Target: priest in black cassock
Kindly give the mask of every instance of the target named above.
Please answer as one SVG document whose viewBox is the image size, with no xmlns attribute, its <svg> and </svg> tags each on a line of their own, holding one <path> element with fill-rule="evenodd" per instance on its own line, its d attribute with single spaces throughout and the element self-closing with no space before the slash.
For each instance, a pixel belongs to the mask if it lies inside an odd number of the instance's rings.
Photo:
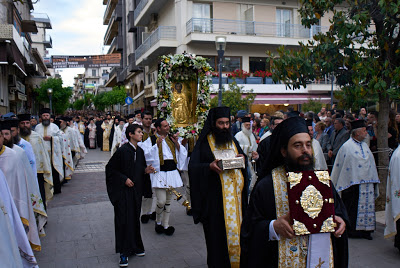
<svg viewBox="0 0 400 268">
<path fill-rule="evenodd" d="M 134 254 L 138 256 L 145 256 L 144 249 L 140 231 L 140 218 L 142 195 L 145 175 L 154 172 L 154 168 L 150 166 L 146 166 L 144 151 L 138 146 L 138 142 L 141 142 L 143 134 L 142 127 L 135 124 L 127 127 L 125 136 L 129 137 L 129 142 L 120 147 L 113 155 L 106 166 L 106 178 L 107 190 L 110 200 L 114 207 L 115 219 L 114 217 L 116 244 L 116 252 L 120 254 L 120 266 L 127 266 L 127 257 Z"/>
<path fill-rule="evenodd" d="M 243 216 L 247 206 L 247 176 L 246 169 L 221 170 L 217 164 L 218 160 L 214 155 L 214 151 L 220 149 L 230 149 L 234 150 L 237 156 L 245 157 L 238 143 L 231 133 L 230 112 L 230 108 L 226 107 L 217 107 L 210 110 L 203 129 L 192 153 L 189 165 L 190 192 L 192 205 L 192 215 L 196 224 L 201 222 L 203 226 L 207 248 L 207 263 L 209 267 L 239 267 L 240 261 L 240 227 Z"/>
<path fill-rule="evenodd" d="M 317 234 L 317 237 L 323 237 L 321 244 L 314 243 L 314 235 L 295 236 L 292 226 L 288 204 L 286 172 L 312 170 L 314 169 L 313 156 L 311 138 L 307 135 L 308 131 L 304 118 L 294 117 L 285 120 L 277 126 L 272 134 L 268 162 L 264 162 L 263 171 L 264 177 L 259 180 L 253 190 L 251 195 L 248 209 L 242 223 L 241 236 L 241 267 L 348 267 L 348 239 L 345 231 L 348 220 L 346 208 L 332 185 L 334 199 L 336 228 L 334 233 Z M 321 256 L 325 257 L 326 262 L 321 262 L 321 257 L 319 261 L 321 266 L 313 266 L 308 263 L 314 258 L 310 257 Z"/>
</svg>

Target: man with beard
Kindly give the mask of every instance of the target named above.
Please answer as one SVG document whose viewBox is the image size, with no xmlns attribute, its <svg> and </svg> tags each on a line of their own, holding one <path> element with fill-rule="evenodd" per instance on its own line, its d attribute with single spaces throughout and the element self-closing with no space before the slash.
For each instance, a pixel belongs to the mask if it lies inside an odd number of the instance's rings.
<svg viewBox="0 0 400 268">
<path fill-rule="evenodd" d="M 358 120 L 351 123 L 352 128 L 351 137 L 348 141 L 344 143 L 338 152 L 335 163 L 333 167 L 331 177 L 336 188 L 341 195 L 343 202 L 346 207 L 350 220 L 349 237 L 362 238 L 372 240 L 371 233 L 376 229 L 375 208 L 375 200 L 378 196 L 378 183 L 380 183 L 373 155 L 367 144 L 363 141 L 368 133 L 367 133 L 364 120 Z"/>
<path fill-rule="evenodd" d="M 6 142 L 9 147 L 13 145 L 10 132 L 10 125 L 3 121 L 0 125 L 0 170 L 3 172 L 8 184 L 12 196 L 22 222 L 26 230 L 27 235 L 33 249 L 40 252 L 41 246 L 38 229 L 33 208 L 30 194 L 34 192 L 33 181 L 32 183 L 33 178 L 28 176 L 24 168 L 25 166 L 22 161 L 21 156 L 4 144 L 5 139 L 3 133 L 7 134 L 7 138 Z M 18 147 L 18 149 L 22 150 L 22 154 L 24 154 L 23 149 Z M 28 165 L 28 169 L 30 169 L 29 164 L 25 163 Z"/>
<path fill-rule="evenodd" d="M 38 182 L 41 195 L 45 207 L 46 209 L 46 200 L 50 200 L 53 196 L 53 182 L 52 175 L 51 162 L 49 156 L 45 147 L 43 138 L 36 132 L 31 130 L 30 123 L 30 114 L 19 114 L 18 119 L 20 120 L 19 124 L 20 134 L 22 138 L 31 144 L 35 156 Z"/>
<path fill-rule="evenodd" d="M 201 222 L 203 226 L 207 249 L 207 263 L 209 267 L 239 267 L 240 257 L 240 228 L 243 215 L 244 216 L 247 204 L 247 177 L 246 168 L 242 169 L 238 169 L 222 170 L 218 165 L 219 159 L 215 158 L 214 151 L 224 149 L 233 150 L 237 157 L 245 157 L 241 148 L 236 140 L 231 134 L 230 113 L 230 107 L 217 107 L 210 110 L 206 121 L 191 156 L 189 164 L 189 176 L 193 219 L 196 224 Z"/>
<path fill-rule="evenodd" d="M 64 145 L 64 138 L 57 125 L 50 122 L 50 108 L 44 108 L 40 110 L 40 115 L 42 123 L 38 124 L 35 129 L 35 133 L 36 132 L 43 137 L 45 147 L 51 161 L 53 182 L 54 184 L 54 194 L 58 194 L 61 193 L 61 183 L 64 179 L 63 156 L 66 157 L 62 153 Z"/>
<path fill-rule="evenodd" d="M 32 131 L 33 129 L 34 131 L 38 123 L 37 119 L 33 116 L 32 116 L 30 120 L 31 124 Z"/>
<path fill-rule="evenodd" d="M 13 143 L 24 149 L 29 161 L 31 167 L 34 174 L 37 174 L 36 162 L 35 155 L 33 151 L 32 145 L 21 137 L 20 135 L 19 124 L 19 120 L 16 118 L 10 118 L 9 121 L 11 128 L 11 136 L 12 134 Z"/>
<path fill-rule="evenodd" d="M 251 163 L 252 160 L 258 160 L 259 156 L 257 152 L 257 143 L 255 137 L 252 132 L 251 129 L 250 117 L 243 117 L 242 120 L 242 130 L 235 135 L 235 139 L 238 141 L 241 148 L 244 153 L 247 157 L 248 161 L 247 165 L 248 165 L 247 171 L 249 180 L 248 185 L 251 185 L 250 191 L 256 180 L 256 175 Z"/>
<path fill-rule="evenodd" d="M 113 137 L 113 139 L 111 152 L 111 156 L 114 154 L 119 147 L 120 141 L 121 143 L 121 139 L 122 131 L 125 123 L 123 119 L 118 120 L 117 117 L 115 121 L 119 121 L 117 126 L 116 124 L 115 128 L 113 125 L 114 132 Z"/>
<path fill-rule="evenodd" d="M 37 221 L 38 228 L 40 235 L 45 235 L 44 226 L 47 221 L 47 214 L 44 207 L 43 201 L 40 194 L 36 172 L 33 171 L 30 165 L 29 160 L 26 153 L 24 149 L 14 144 L 13 139 L 11 132 L 12 120 L 7 120 L 2 122 L 2 132 L 4 139 L 4 145 L 16 152 L 16 157 L 22 162 L 19 162 L 23 165 L 18 167 L 23 170 L 25 181 L 18 183 L 18 186 L 10 185 L 10 188 L 13 189 L 22 187 L 26 187 L 26 190 L 30 198 L 30 202 L 28 204 L 32 205 Z M 17 183 L 13 180 L 9 180 L 9 183 Z M 8 164 L 7 162 L 3 164 Z"/>
<path fill-rule="evenodd" d="M 173 198 L 173 189 L 183 186 L 181 178 L 178 170 L 182 169 L 187 157 L 187 152 L 184 146 L 179 141 L 175 135 L 170 135 L 170 127 L 168 123 L 165 119 L 161 118 L 154 123 L 157 129 L 157 133 L 143 143 L 142 147 L 145 152 L 145 155 L 147 164 L 153 166 L 156 172 L 151 174 L 150 173 L 151 184 L 157 198 L 155 231 L 159 234 L 165 233 L 167 235 L 172 235 L 176 231 L 174 227 L 169 225 L 169 221 L 171 209 L 171 202 Z"/>
<path fill-rule="evenodd" d="M 252 192 L 247 213 L 243 221 L 241 235 L 241 267 L 309 267 L 306 262 L 313 263 L 317 256 L 332 267 L 348 267 L 348 255 L 347 238 L 345 232 L 347 217 L 345 208 L 334 188 L 332 186 L 335 208 L 335 219 L 337 226 L 335 233 L 327 234 L 318 234 L 295 236 L 292 226 L 293 222 L 290 216 L 287 184 L 288 178 L 287 172 L 305 171 L 314 169 L 311 141 L 305 121 L 300 117 L 293 117 L 285 120 L 277 126 L 271 136 L 270 159 L 264 166 L 266 176 L 257 183 Z M 314 242 L 315 235 L 319 236 L 319 244 Z"/>
</svg>

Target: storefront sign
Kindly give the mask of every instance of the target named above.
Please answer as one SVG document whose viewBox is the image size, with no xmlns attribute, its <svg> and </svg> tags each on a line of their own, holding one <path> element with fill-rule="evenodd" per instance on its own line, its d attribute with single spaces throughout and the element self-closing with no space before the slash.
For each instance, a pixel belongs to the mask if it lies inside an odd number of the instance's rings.
<svg viewBox="0 0 400 268">
<path fill-rule="evenodd" d="M 81 56 L 52 56 L 52 68 L 89 68 L 110 67 L 121 67 L 121 53 L 114 53 L 112 54 L 101 55 Z"/>
</svg>

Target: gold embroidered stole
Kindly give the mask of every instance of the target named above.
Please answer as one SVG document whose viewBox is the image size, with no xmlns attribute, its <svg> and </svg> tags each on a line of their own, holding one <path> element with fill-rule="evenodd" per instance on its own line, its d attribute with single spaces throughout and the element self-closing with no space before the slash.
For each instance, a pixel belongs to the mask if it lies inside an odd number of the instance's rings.
<svg viewBox="0 0 400 268">
<path fill-rule="evenodd" d="M 189 153 L 193 152 L 193 150 L 194 148 L 198 137 L 196 136 L 192 137 L 191 136 L 188 140 L 188 152 L 191 152 Z"/>
<path fill-rule="evenodd" d="M 297 268 L 306 267 L 307 263 L 307 256 L 308 236 L 297 236 L 292 239 L 288 239 L 281 237 L 278 243 L 279 257 L 278 262 L 279 268 L 283 268 L 290 267 Z M 275 202 L 277 218 L 286 215 L 289 211 L 289 205 L 287 191 L 287 178 L 285 170 L 282 165 L 281 167 L 276 168 L 272 171 L 272 175 L 274 188 Z"/>
<path fill-rule="evenodd" d="M 165 140 L 173 155 L 173 159 L 175 163 L 177 163 L 176 152 L 175 144 L 172 141 L 169 137 L 168 135 L 164 140 Z M 162 143 L 158 144 L 157 144 L 159 155 L 160 162 L 160 166 L 164 165 L 164 160 L 163 156 Z M 159 135 L 156 134 L 157 137 L 156 144 L 159 138 L 160 138 Z"/>
<path fill-rule="evenodd" d="M 231 267 L 240 267 L 240 230 L 242 219 L 242 192 L 244 185 L 244 178 L 240 169 L 234 169 L 232 170 L 226 170 L 220 174 L 219 174 L 221 182 L 224 208 L 224 215 L 226 232 L 228 249 Z M 211 134 L 207 135 L 208 142 L 212 152 L 216 151 L 215 141 L 215 137 Z M 238 151 L 234 142 L 221 146 L 216 149 L 233 149 L 237 155 Z"/>
<path fill-rule="evenodd" d="M 6 148 L 4 144 L 1 149 L 0 154 L 1 156 L 3 154 Z"/>
<path fill-rule="evenodd" d="M 150 133 L 148 133 L 144 131 L 143 132 L 142 142 L 146 141 L 150 136 Z"/>
</svg>

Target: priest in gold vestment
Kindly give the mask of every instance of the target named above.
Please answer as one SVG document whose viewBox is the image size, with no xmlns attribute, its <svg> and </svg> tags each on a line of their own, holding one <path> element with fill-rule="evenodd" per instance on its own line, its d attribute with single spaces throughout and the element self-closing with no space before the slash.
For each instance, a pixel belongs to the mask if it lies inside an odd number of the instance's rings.
<svg viewBox="0 0 400 268">
<path fill-rule="evenodd" d="M 217 165 L 218 160 L 214 155 L 214 151 L 218 149 L 230 149 L 234 150 L 237 156 L 245 157 L 243 151 L 235 138 L 231 135 L 230 112 L 230 108 L 226 107 L 217 107 L 210 110 L 206 122 L 193 151 L 190 159 L 188 171 L 189 170 L 190 192 L 192 207 L 192 213 L 195 223 L 202 223 L 207 247 L 207 263 L 209 267 L 239 267 L 240 263 L 240 226 L 246 210 L 247 204 L 247 176 L 246 169 L 237 169 L 223 170 Z"/>
<path fill-rule="evenodd" d="M 306 171 L 314 170 L 314 164 L 311 139 L 304 119 L 297 116 L 285 120 L 277 126 L 272 134 L 269 155 L 263 165 L 263 171 L 251 194 L 248 210 L 242 224 L 241 235 L 241 267 L 305 267 L 309 268 L 320 267 L 348 267 L 348 242 L 346 228 L 348 221 L 346 209 L 332 184 L 332 190 L 334 199 L 335 221 L 337 225 L 334 233 L 319 233 L 296 236 L 292 226 L 293 222 L 290 215 L 287 182 L 287 172 Z"/>
</svg>

